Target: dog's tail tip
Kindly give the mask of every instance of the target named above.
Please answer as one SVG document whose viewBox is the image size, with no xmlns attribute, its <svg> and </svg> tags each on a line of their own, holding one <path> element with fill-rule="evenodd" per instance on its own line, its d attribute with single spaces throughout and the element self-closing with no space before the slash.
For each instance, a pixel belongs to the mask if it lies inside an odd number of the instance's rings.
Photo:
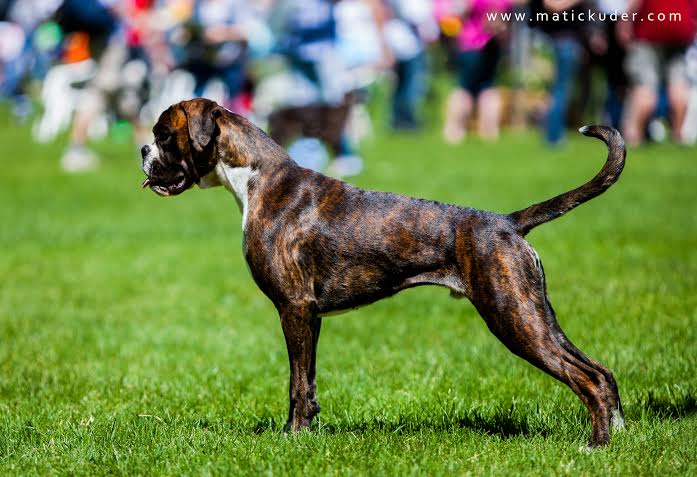
<svg viewBox="0 0 697 477">
<path fill-rule="evenodd" d="M 624 146 L 624 142 L 619 131 L 612 127 L 601 125 L 585 125 L 579 128 L 579 131 L 583 136 L 594 137 L 602 140 L 610 145 L 611 144 Z"/>
</svg>

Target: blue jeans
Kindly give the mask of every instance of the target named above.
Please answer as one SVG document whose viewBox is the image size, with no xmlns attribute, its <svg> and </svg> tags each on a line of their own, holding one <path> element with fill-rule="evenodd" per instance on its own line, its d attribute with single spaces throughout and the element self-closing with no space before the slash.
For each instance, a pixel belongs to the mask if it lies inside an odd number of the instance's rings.
<svg viewBox="0 0 697 477">
<path fill-rule="evenodd" d="M 22 55 L 2 65 L 4 76 L 0 82 L 0 99 L 14 96 L 20 94 L 19 87 L 20 84 L 25 72 L 26 66 L 23 55 Z"/>
<path fill-rule="evenodd" d="M 564 137 L 565 133 L 567 113 L 576 75 L 580 62 L 582 51 L 581 45 L 577 39 L 572 37 L 553 38 L 553 43 L 555 63 L 555 78 L 551 90 L 551 102 L 546 121 L 546 130 L 545 134 L 547 141 L 553 144 L 559 143 Z"/>
<path fill-rule="evenodd" d="M 21 96 L 23 93 L 21 86 L 24 78 L 30 72 L 31 64 L 31 57 L 33 53 L 32 44 L 32 37 L 28 32 L 21 52 L 17 57 L 2 65 L 4 76 L 0 84 L 0 99 L 8 97 L 14 97 Z"/>
<path fill-rule="evenodd" d="M 405 61 L 396 62 L 395 69 L 397 79 L 392 99 L 392 114 L 391 118 L 392 126 L 396 128 L 405 128 L 409 129 L 418 127 L 417 110 L 419 104 L 425 92 L 425 88 L 427 69 L 426 53 L 422 52 L 413 58 Z"/>
</svg>

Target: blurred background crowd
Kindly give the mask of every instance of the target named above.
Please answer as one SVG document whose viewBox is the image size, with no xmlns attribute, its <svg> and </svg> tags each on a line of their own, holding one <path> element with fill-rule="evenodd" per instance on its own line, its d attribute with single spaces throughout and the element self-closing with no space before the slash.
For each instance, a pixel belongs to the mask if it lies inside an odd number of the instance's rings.
<svg viewBox="0 0 697 477">
<path fill-rule="evenodd" d="M 436 123 L 444 141 L 455 144 L 472 135 L 496 141 L 502 128 L 537 127 L 550 147 L 564 144 L 566 127 L 597 121 L 620 128 L 629 144 L 669 140 L 689 146 L 697 140 L 697 0 L 73 0 L 0 0 L 0 100 L 17 119 L 31 124 L 34 139 L 43 143 L 69 131 L 70 143 L 60 161 L 66 172 L 96 168 L 100 160 L 88 147 L 89 140 L 109 135 L 143 144 L 161 110 L 182 99 L 204 95 L 253 120 L 304 165 L 345 177 L 359 173 L 363 165 L 357 146 L 377 126 L 372 102 L 382 100 L 386 126 L 396 132 L 415 133 Z"/>
</svg>

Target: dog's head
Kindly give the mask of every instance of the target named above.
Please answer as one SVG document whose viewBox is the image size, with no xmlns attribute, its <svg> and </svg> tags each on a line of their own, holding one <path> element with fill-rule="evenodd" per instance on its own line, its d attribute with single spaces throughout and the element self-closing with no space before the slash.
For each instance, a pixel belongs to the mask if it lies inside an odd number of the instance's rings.
<svg viewBox="0 0 697 477">
<path fill-rule="evenodd" d="M 149 186 L 151 190 L 162 196 L 178 195 L 196 184 L 200 184 L 202 179 L 215 169 L 217 161 L 217 142 L 221 132 L 219 121 L 226 111 L 216 103 L 206 99 L 199 98 L 181 102 L 170 107 L 161 114 L 153 130 L 155 140 L 152 144 L 143 146 L 141 150 L 143 171 L 147 177 L 143 183 L 143 187 Z"/>
</svg>

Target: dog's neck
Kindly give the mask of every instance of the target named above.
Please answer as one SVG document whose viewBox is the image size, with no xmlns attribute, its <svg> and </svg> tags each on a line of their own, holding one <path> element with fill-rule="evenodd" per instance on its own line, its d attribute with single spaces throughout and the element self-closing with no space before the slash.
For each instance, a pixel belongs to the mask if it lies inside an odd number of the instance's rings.
<svg viewBox="0 0 697 477">
<path fill-rule="evenodd" d="M 222 185 L 233 194 L 242 214 L 242 230 L 245 230 L 248 208 L 249 210 L 249 183 L 259 173 L 250 166 L 244 167 L 233 167 L 220 160 L 216 165 L 215 169 L 200 180 L 199 188 L 208 188 Z"/>
<path fill-rule="evenodd" d="M 214 150 L 217 160 L 215 167 L 210 173 L 200 179 L 198 187 L 205 188 L 221 185 L 231 192 L 235 198 L 242 214 L 242 230 L 245 230 L 251 194 L 250 182 L 256 179 L 257 184 L 265 177 L 273 176 L 275 171 L 284 170 L 288 167 L 297 167 L 284 149 L 270 139 L 266 134 L 243 117 L 228 112 L 226 116 L 228 121 L 227 136 L 223 139 L 227 145 L 223 148 L 218 147 Z M 238 140 L 239 135 L 244 138 Z"/>
</svg>

